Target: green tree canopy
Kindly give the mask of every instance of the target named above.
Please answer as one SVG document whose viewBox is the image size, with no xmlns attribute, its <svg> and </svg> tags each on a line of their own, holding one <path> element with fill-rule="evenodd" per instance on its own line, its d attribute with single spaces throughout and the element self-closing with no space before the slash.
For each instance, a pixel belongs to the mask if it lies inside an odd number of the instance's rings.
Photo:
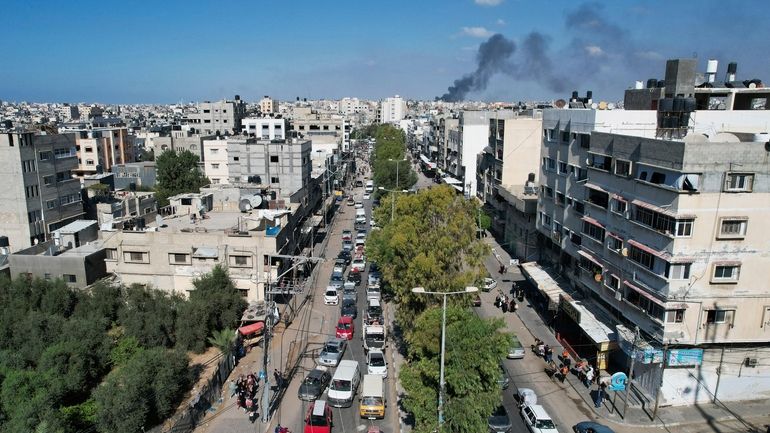
<svg viewBox="0 0 770 433">
<path fill-rule="evenodd" d="M 193 192 L 199 192 L 200 188 L 210 183 L 201 170 L 198 165 L 199 161 L 199 157 L 188 150 L 184 150 L 178 153 L 173 150 L 168 150 L 156 157 L 155 161 L 157 173 L 156 182 L 156 194 L 160 206 L 164 206 L 168 204 L 168 198 L 177 194 Z"/>
<path fill-rule="evenodd" d="M 406 150 L 404 132 L 392 125 L 378 125 L 374 133 L 376 141 L 372 163 L 373 171 L 373 180 L 377 186 L 390 190 L 403 190 L 411 188 L 417 181 L 417 175 L 406 160 Z"/>
<path fill-rule="evenodd" d="M 445 391 L 444 400 L 445 424 L 443 432 L 472 433 L 486 431 L 486 419 L 501 400 L 498 380 L 500 375 L 499 364 L 511 343 L 511 335 L 503 333 L 504 324 L 501 319 L 483 320 L 466 307 L 448 307 L 447 313 L 445 367 Z M 437 428 L 437 411 L 440 370 L 441 308 L 435 307 L 424 311 L 414 322 L 414 327 L 407 335 L 409 362 L 401 369 L 400 378 L 406 392 L 404 407 L 415 416 L 415 432 L 431 432 Z"/>
<path fill-rule="evenodd" d="M 488 246 L 476 239 L 476 205 L 460 196 L 449 186 L 444 185 L 418 191 L 416 194 L 398 194 L 395 203 L 396 218 L 390 223 L 391 206 L 381 206 L 375 210 L 375 219 L 382 229 L 373 231 L 367 244 L 367 253 L 379 265 L 388 288 L 396 297 L 399 306 L 397 318 L 407 329 L 412 322 L 411 318 L 419 314 L 428 304 L 438 301 L 422 295 L 415 295 L 410 290 L 415 287 L 424 287 L 430 291 L 455 291 L 476 283 L 484 274 L 482 258 L 488 253 Z M 471 296 L 458 298 L 458 302 L 468 305 Z"/>
</svg>

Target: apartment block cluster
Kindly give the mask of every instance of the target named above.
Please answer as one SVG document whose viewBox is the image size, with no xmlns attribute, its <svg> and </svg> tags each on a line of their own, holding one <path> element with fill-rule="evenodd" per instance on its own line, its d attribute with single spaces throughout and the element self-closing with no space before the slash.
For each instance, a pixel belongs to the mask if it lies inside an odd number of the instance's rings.
<svg viewBox="0 0 770 433">
<path fill-rule="evenodd" d="M 424 172 L 481 202 L 492 220 L 492 231 L 516 260 L 502 265 L 519 265 L 544 313 L 565 348 L 608 371 L 628 371 L 634 358 L 633 380 L 638 402 L 665 406 L 770 397 L 770 224 L 770 92 L 759 79 L 737 80 L 737 64 L 729 64 L 721 80 L 718 61 L 710 60 L 701 74 L 696 59 L 668 60 L 664 78 L 636 82 L 617 103 L 595 100 L 591 91 L 547 104 L 478 110 L 438 109 L 415 116 L 403 124 L 412 150 Z"/>
<path fill-rule="evenodd" d="M 0 195 L 4 205 L 0 213 L 0 272 L 15 277 L 61 278 L 72 286 L 83 288 L 107 276 L 128 284 L 139 283 L 182 294 L 192 289 L 192 281 L 218 264 L 227 265 L 235 284 L 249 301 L 263 300 L 269 281 L 277 285 L 281 268 L 289 264 L 276 256 L 307 255 L 317 231 L 323 229 L 334 200 L 348 173 L 354 172 L 350 135 L 353 125 L 375 122 L 384 110 L 393 122 L 405 117 L 406 102 L 370 101 L 347 98 L 340 101 L 308 101 L 282 102 L 267 96 L 250 105 L 237 96 L 231 100 L 172 105 L 110 106 L 0 102 L 0 173 L 7 182 Z M 153 191 L 157 175 L 154 158 L 169 150 L 193 152 L 210 184 L 198 192 L 171 197 L 167 206 L 159 207 Z"/>
</svg>

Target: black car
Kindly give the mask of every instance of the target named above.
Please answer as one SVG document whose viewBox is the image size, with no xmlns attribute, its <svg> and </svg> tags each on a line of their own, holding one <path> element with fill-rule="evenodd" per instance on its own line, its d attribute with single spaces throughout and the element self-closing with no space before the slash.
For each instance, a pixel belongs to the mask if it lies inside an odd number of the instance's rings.
<svg viewBox="0 0 770 433">
<path fill-rule="evenodd" d="M 337 258 L 339 259 L 343 259 L 346 263 L 346 265 L 351 263 L 352 257 L 350 251 L 343 250 L 338 254 Z"/>
<path fill-rule="evenodd" d="M 313 401 L 320 397 L 321 395 L 328 386 L 331 379 L 331 375 L 327 367 L 323 366 L 317 366 L 307 375 L 301 384 L 298 391 L 298 399 L 306 401 Z"/>
<path fill-rule="evenodd" d="M 500 433 L 507 433 L 511 431 L 512 427 L 511 420 L 505 408 L 501 405 L 499 405 L 488 419 L 489 432 Z"/>
<path fill-rule="evenodd" d="M 379 198 L 375 198 L 372 202 L 372 206 L 374 207 L 378 207 L 380 204 L 380 200 Z"/>
<path fill-rule="evenodd" d="M 601 424 L 589 421 L 585 421 L 577 424 L 572 428 L 575 433 L 615 433 L 611 428 Z"/>
<path fill-rule="evenodd" d="M 361 277 L 361 273 L 356 273 L 352 272 L 348 274 L 347 281 L 355 283 L 356 286 L 360 286 L 362 280 Z"/>
<path fill-rule="evenodd" d="M 355 300 L 347 299 L 343 299 L 341 307 L 341 316 L 345 316 L 350 317 L 354 319 L 357 317 L 357 306 Z"/>
</svg>

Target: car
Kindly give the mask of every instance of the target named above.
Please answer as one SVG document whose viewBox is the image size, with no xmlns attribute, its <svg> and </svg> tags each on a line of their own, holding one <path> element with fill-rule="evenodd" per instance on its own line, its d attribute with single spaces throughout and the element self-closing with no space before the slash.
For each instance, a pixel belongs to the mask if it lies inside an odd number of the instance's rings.
<svg viewBox="0 0 770 433">
<path fill-rule="evenodd" d="M 369 324 L 376 322 L 382 324 L 383 322 L 383 311 L 380 302 L 377 300 L 368 300 L 368 303 L 365 316 L 366 323 Z"/>
<path fill-rule="evenodd" d="M 345 294 L 343 292 L 343 299 L 341 307 L 341 316 L 351 317 L 353 319 L 357 318 L 357 313 L 358 307 L 357 307 L 355 299 L 351 299 L 345 298 Z"/>
<path fill-rule="evenodd" d="M 482 289 L 484 292 L 488 292 L 492 290 L 497 287 L 497 283 L 495 279 L 488 277 L 484 279 Z"/>
<path fill-rule="evenodd" d="M 340 259 L 344 260 L 349 265 L 352 259 L 352 254 L 348 251 L 343 250 L 338 254 L 337 258 Z"/>
<path fill-rule="evenodd" d="M 518 388 L 514 398 L 517 401 L 519 409 L 520 408 L 527 404 L 532 405 L 537 404 L 537 395 L 532 389 L 528 388 Z"/>
<path fill-rule="evenodd" d="M 331 429 L 333 422 L 332 410 L 325 400 L 315 400 L 308 409 L 305 421 L 304 433 L 331 433 Z"/>
<path fill-rule="evenodd" d="M 353 240 L 343 240 L 342 245 L 342 249 L 345 251 L 352 251 L 354 245 L 352 241 Z"/>
<path fill-rule="evenodd" d="M 383 433 L 383 432 L 380 427 L 376 426 L 369 426 L 367 430 L 367 433 Z"/>
<path fill-rule="evenodd" d="M 356 235 L 357 239 L 359 237 L 366 237 L 367 233 L 366 229 L 361 228 L 363 229 L 358 229 Z"/>
<path fill-rule="evenodd" d="M 583 421 L 585 422 L 580 422 L 573 426 L 573 431 L 576 433 L 615 433 L 610 427 L 594 422 L 588 421 Z"/>
<path fill-rule="evenodd" d="M 366 241 L 365 238 L 356 238 L 356 239 L 354 242 L 356 250 L 357 251 L 360 249 L 362 252 L 365 248 Z"/>
<path fill-rule="evenodd" d="M 513 335 L 512 337 L 513 341 L 511 346 L 508 351 L 507 358 L 510 359 L 524 359 L 526 351 L 520 342 L 517 336 Z"/>
<path fill-rule="evenodd" d="M 503 405 L 499 405 L 488 418 L 488 424 L 489 432 L 494 433 L 509 433 L 512 429 L 512 423 L 507 411 Z"/>
<path fill-rule="evenodd" d="M 363 202 L 358 200 L 356 200 L 354 206 L 357 209 L 363 209 Z"/>
<path fill-rule="evenodd" d="M 381 275 L 379 272 L 371 271 L 371 267 L 367 278 L 367 284 L 370 285 L 379 285 L 381 282 Z"/>
<path fill-rule="evenodd" d="M 317 366 L 312 370 L 311 370 L 301 383 L 298 390 L 298 399 L 305 401 L 313 401 L 319 398 L 324 391 L 328 386 L 331 379 L 331 374 L 326 366 Z"/>
<path fill-rule="evenodd" d="M 352 240 L 353 235 L 351 230 L 350 230 L 347 229 L 342 231 L 342 240 Z"/>
<path fill-rule="evenodd" d="M 335 367 L 338 365 L 343 355 L 346 348 L 346 341 L 338 338 L 332 338 L 327 340 L 322 349 L 316 362 L 320 365 Z"/>
<path fill-rule="evenodd" d="M 344 273 L 345 267 L 346 269 L 346 263 L 345 265 L 344 260 L 338 260 L 340 261 L 335 260 L 334 268 L 333 269 L 333 273 L 340 273 L 340 274 Z"/>
<path fill-rule="evenodd" d="M 521 412 L 520 412 L 525 424 L 532 433 L 559 433 L 554 422 L 545 410 L 543 406 L 535 404 L 526 404 L 521 407 Z"/>
<path fill-rule="evenodd" d="M 387 364 L 384 352 L 380 349 L 373 348 L 368 351 L 367 358 L 367 370 L 368 374 L 380 375 L 386 378 L 387 376 Z"/>
<path fill-rule="evenodd" d="M 367 300 L 375 300 L 380 301 L 381 299 L 381 289 L 379 285 L 368 285 L 366 290 Z"/>
<path fill-rule="evenodd" d="M 354 282 L 347 281 L 342 287 L 342 300 L 351 300 L 355 302 L 357 301 L 357 290 Z"/>
<path fill-rule="evenodd" d="M 482 299 L 481 298 L 477 293 L 473 299 L 473 306 L 476 307 L 481 307 L 482 303 Z"/>
<path fill-rule="evenodd" d="M 380 200 L 379 198 L 375 198 L 372 202 L 373 207 L 376 207 L 380 205 Z"/>
<path fill-rule="evenodd" d="M 365 260 L 362 258 L 357 258 L 352 261 L 351 266 L 351 272 L 357 273 L 360 272 L 364 272 L 366 267 L 365 264 Z"/>
<path fill-rule="evenodd" d="M 324 305 L 338 305 L 339 301 L 339 295 L 336 287 L 332 286 L 327 286 L 324 295 Z"/>
<path fill-rule="evenodd" d="M 351 197 L 350 196 L 347 200 L 347 206 L 354 206 L 355 202 L 353 198 Z"/>
<path fill-rule="evenodd" d="M 349 273 L 347 278 L 347 282 L 351 282 L 356 286 L 360 285 L 362 281 L 362 278 L 360 273 L 356 273 L 350 272 L 352 273 Z"/>
<path fill-rule="evenodd" d="M 342 287 L 344 284 L 344 282 L 341 274 L 336 274 L 334 272 L 330 279 L 329 286 L 333 287 L 338 288 Z"/>
<path fill-rule="evenodd" d="M 340 267 L 344 268 L 343 269 L 347 266 L 348 263 L 344 258 L 338 257 L 336 258 L 335 259 L 335 268 Z"/>
<path fill-rule="evenodd" d="M 347 316 L 341 316 L 338 321 L 335 331 L 335 337 L 346 340 L 352 340 L 354 334 L 355 328 L 354 323 L 352 318 Z"/>
<path fill-rule="evenodd" d="M 363 181 L 361 180 L 357 180 L 355 184 L 356 187 L 363 187 L 364 185 Z"/>
<path fill-rule="evenodd" d="M 366 193 L 363 195 L 363 199 L 365 200 L 369 200 L 371 197 L 372 196 L 368 193 Z"/>
<path fill-rule="evenodd" d="M 507 372 L 504 367 L 500 363 L 499 365 L 500 375 L 498 380 L 498 384 L 502 390 L 504 390 L 508 388 L 510 384 L 510 378 Z"/>
</svg>

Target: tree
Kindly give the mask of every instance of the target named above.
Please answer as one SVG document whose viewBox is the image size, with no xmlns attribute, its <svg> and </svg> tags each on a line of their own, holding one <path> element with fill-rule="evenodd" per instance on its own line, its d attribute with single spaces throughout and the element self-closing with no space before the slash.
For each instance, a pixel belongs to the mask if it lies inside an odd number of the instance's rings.
<svg viewBox="0 0 770 433">
<path fill-rule="evenodd" d="M 464 433 L 486 431 L 486 418 L 501 401 L 499 383 L 499 364 L 511 343 L 511 336 L 500 331 L 505 326 L 501 319 L 484 320 L 464 307 L 448 307 L 447 312 L 445 367 L 445 390 L 444 401 L 445 425 L 442 431 Z M 437 408 L 440 371 L 441 308 L 435 307 L 425 311 L 415 320 L 414 327 L 407 335 L 409 361 L 399 374 L 406 393 L 404 407 L 415 416 L 415 432 L 429 432 L 437 429 Z"/>
<path fill-rule="evenodd" d="M 159 206 L 167 206 L 169 197 L 182 193 L 199 192 L 200 188 L 210 183 L 198 166 L 199 161 L 199 157 L 188 150 L 184 150 L 178 153 L 173 150 L 168 150 L 155 158 L 157 174 L 156 181 L 156 190 Z"/>
<path fill-rule="evenodd" d="M 476 239 L 476 205 L 460 196 L 449 186 L 443 185 L 419 191 L 415 194 L 398 194 L 395 201 L 397 218 L 390 222 L 391 206 L 381 206 L 375 210 L 375 219 L 382 230 L 373 231 L 367 244 L 367 253 L 379 266 L 388 289 L 396 297 L 398 304 L 397 319 L 408 330 L 413 322 L 412 318 L 420 314 L 428 303 L 436 303 L 434 299 L 412 294 L 411 288 L 421 286 L 431 291 L 446 291 L 459 290 L 480 281 L 484 274 L 483 259 L 488 253 L 488 246 Z M 469 305 L 470 295 L 457 298 L 457 302 Z"/>
<path fill-rule="evenodd" d="M 135 337 L 143 347 L 147 348 L 159 346 L 171 348 L 175 343 L 175 323 L 179 305 L 185 301 L 177 295 L 172 295 L 140 285 L 134 284 L 126 289 L 125 302 L 118 314 L 119 322 L 125 330 L 125 335 Z"/>
<path fill-rule="evenodd" d="M 236 334 L 235 330 L 231 329 L 224 329 L 219 331 L 214 331 L 211 337 L 208 338 L 208 342 L 213 346 L 218 348 L 223 354 L 223 355 L 227 356 L 231 354 L 233 347 L 233 342 L 235 338 Z"/>
</svg>

